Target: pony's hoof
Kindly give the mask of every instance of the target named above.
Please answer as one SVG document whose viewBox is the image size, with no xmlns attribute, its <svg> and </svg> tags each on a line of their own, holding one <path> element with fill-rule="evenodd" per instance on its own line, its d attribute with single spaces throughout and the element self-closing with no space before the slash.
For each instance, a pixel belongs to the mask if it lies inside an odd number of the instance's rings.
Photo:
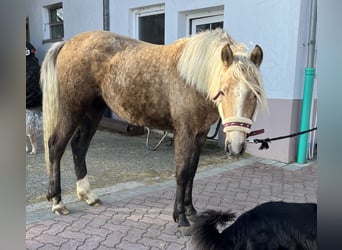
<svg viewBox="0 0 342 250">
<path fill-rule="evenodd" d="M 178 230 L 180 233 L 181 234 L 184 236 L 191 236 L 191 229 L 190 225 L 189 227 L 180 226 L 179 228 L 178 226 Z"/>
<path fill-rule="evenodd" d="M 102 201 L 98 198 L 96 199 L 94 199 L 96 200 L 91 203 L 87 203 L 91 206 L 98 207 L 102 205 Z"/>
<path fill-rule="evenodd" d="M 89 192 L 90 193 L 81 194 L 79 193 L 77 194 L 79 201 L 85 201 L 88 205 L 93 206 L 98 206 L 102 204 L 101 200 L 96 196 L 93 193 Z"/>
<path fill-rule="evenodd" d="M 70 213 L 68 209 L 64 206 L 62 207 L 57 207 L 52 209 L 53 213 L 57 215 L 66 215 Z"/>
<path fill-rule="evenodd" d="M 196 220 L 197 214 L 193 214 L 191 215 L 187 215 L 187 219 L 192 222 L 194 222 Z"/>
</svg>

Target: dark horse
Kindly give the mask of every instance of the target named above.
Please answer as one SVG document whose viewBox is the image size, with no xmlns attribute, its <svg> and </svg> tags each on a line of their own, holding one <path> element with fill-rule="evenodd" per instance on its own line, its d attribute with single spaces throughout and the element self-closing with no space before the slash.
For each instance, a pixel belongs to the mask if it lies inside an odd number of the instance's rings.
<svg viewBox="0 0 342 250">
<path fill-rule="evenodd" d="M 304 250 L 317 250 L 317 203 L 295 203 L 289 202 L 275 201 L 264 203 L 244 213 L 232 224 L 221 232 L 217 229 L 217 225 L 224 225 L 227 221 L 231 221 L 235 218 L 235 214 L 229 211 L 225 212 L 210 210 L 204 212 L 197 216 L 191 230 L 193 234 L 192 237 L 192 249 L 201 250 L 263 250 L 288 249 L 295 250 L 299 249 Z"/>
<path fill-rule="evenodd" d="M 61 158 L 70 139 L 77 180 L 77 195 L 80 200 L 84 200 L 91 205 L 97 204 L 101 201 L 90 190 L 85 159 L 90 142 L 96 130 L 107 105 L 122 118 L 133 124 L 174 131 L 174 138 L 177 186 L 173 217 L 180 227 L 186 227 L 190 225 L 187 217 L 196 214 L 192 199 L 193 180 L 198 164 L 201 148 L 205 142 L 209 127 L 221 116 L 226 131 L 226 144 L 225 149 L 229 155 L 239 155 L 244 153 L 246 136 L 256 115 L 258 104 L 265 104 L 265 97 L 259 70 L 262 59 L 262 49 L 257 45 L 250 54 L 245 45 L 237 43 L 223 30 L 216 30 L 181 39 L 170 45 L 155 45 L 104 31 L 98 31 L 82 33 L 65 42 L 56 43 L 48 51 L 42 65 L 41 74 L 41 83 L 43 91 L 43 110 L 45 155 L 49 179 L 47 199 L 52 202 L 52 211 L 61 214 L 69 213 L 61 199 L 60 168 Z"/>
</svg>

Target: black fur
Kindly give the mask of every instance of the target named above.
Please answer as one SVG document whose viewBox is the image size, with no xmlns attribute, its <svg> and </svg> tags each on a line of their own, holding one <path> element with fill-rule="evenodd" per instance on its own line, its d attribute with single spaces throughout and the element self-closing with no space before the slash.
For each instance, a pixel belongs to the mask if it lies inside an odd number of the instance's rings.
<svg viewBox="0 0 342 250">
<path fill-rule="evenodd" d="M 313 203 L 268 202 L 258 206 L 243 214 L 231 225 L 220 233 L 217 228 L 218 225 L 224 225 L 227 221 L 231 221 L 235 218 L 235 214 L 230 212 L 221 212 L 212 210 L 208 210 L 197 217 L 192 228 L 192 248 L 198 250 L 219 250 L 223 249 L 236 250 L 283 250 L 287 249 L 296 250 L 310 250 L 317 249 L 316 245 L 317 231 L 317 204 Z"/>
</svg>

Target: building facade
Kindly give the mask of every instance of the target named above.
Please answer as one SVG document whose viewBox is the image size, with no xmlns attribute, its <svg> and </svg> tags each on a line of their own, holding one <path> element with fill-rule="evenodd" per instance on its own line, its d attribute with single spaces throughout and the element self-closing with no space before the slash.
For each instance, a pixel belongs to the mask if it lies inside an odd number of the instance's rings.
<svg viewBox="0 0 342 250">
<path fill-rule="evenodd" d="M 261 68 L 269 106 L 269 112 L 260 112 L 252 129 L 265 128 L 265 133 L 257 137 L 264 138 L 270 138 L 293 133 L 299 129 L 303 88 L 304 71 L 306 64 L 311 0 L 293 0 L 284 1 L 278 0 L 259 0 L 251 1 L 229 0 L 110 0 L 108 9 L 102 0 L 27 0 L 27 37 L 37 49 L 37 55 L 41 62 L 45 53 L 52 43 L 59 40 L 67 40 L 78 33 L 91 30 L 104 29 L 104 24 L 110 31 L 147 41 L 163 44 L 169 44 L 180 38 L 205 29 L 213 29 L 217 27 L 223 27 L 236 41 L 252 45 L 258 44 L 263 48 L 264 58 Z M 270 144 L 270 149 L 266 151 L 258 150 L 259 145 L 249 144 L 246 152 L 259 156 L 284 162 L 292 162 L 296 160 L 297 152 L 297 138 L 278 141 Z M 223 141 L 224 135 L 219 134 L 219 144 Z"/>
</svg>

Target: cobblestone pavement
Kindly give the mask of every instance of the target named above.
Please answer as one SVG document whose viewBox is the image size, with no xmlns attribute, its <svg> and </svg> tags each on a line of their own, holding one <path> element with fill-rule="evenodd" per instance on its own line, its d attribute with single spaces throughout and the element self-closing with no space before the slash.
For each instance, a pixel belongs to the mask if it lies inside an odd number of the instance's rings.
<svg viewBox="0 0 342 250">
<path fill-rule="evenodd" d="M 67 205 L 71 211 L 70 215 L 56 216 L 51 213 L 47 202 L 37 203 L 26 207 L 27 214 L 26 223 L 26 249 L 117 249 L 127 250 L 132 249 L 191 249 L 189 238 L 177 232 L 177 224 L 172 221 L 172 213 L 175 191 L 175 181 L 168 180 L 160 183 L 132 185 L 119 189 L 117 187 L 95 190 L 101 197 L 104 205 L 97 207 L 89 207 L 82 203 L 74 200 L 67 201 Z M 225 165 L 218 166 L 201 172 L 196 175 L 193 193 L 195 206 L 199 212 L 207 209 L 232 210 L 239 214 L 263 202 L 274 200 L 279 200 L 301 202 L 316 202 L 317 176 L 317 165 L 315 161 L 303 166 L 292 164 L 286 164 L 254 157 L 245 159 Z"/>
</svg>

